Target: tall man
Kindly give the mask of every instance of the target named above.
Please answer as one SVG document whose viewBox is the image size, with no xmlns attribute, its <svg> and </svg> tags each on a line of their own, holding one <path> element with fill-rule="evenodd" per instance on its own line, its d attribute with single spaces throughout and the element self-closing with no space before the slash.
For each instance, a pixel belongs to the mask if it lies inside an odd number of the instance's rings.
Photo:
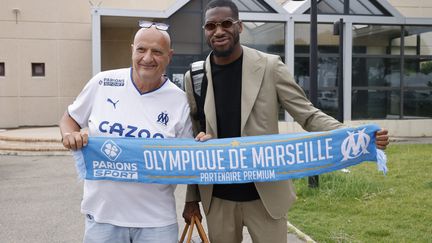
<svg viewBox="0 0 432 243">
<path fill-rule="evenodd" d="M 61 119 L 60 126 L 64 147 L 74 150 L 79 149 L 87 144 L 88 136 L 79 130 L 87 126 L 90 136 L 110 136 L 117 137 L 156 138 L 192 137 L 192 127 L 189 115 L 190 109 L 184 92 L 168 80 L 164 74 L 174 51 L 170 47 L 170 38 L 166 31 L 168 26 L 160 23 L 140 22 L 141 29 L 137 30 L 132 47 L 132 68 L 127 68 L 102 72 L 91 79 Z M 149 184 L 106 181 L 95 181 L 85 180 L 81 212 L 86 215 L 84 242 L 111 242 L 115 243 L 132 242 L 158 243 L 177 242 L 178 238 L 178 229 L 174 193 L 175 185 Z"/>
<path fill-rule="evenodd" d="M 205 23 L 204 28 L 206 40 L 212 51 L 206 60 L 205 67 L 208 84 L 204 107 L 206 122 L 206 135 L 220 138 L 272 134 L 278 134 L 278 117 L 279 103 L 306 131 L 321 131 L 339 128 L 344 126 L 312 105 L 278 56 L 268 54 L 240 45 L 239 36 L 243 28 L 236 5 L 228 0 L 213 0 L 207 6 L 205 12 Z M 242 228 L 246 225 L 254 242 L 260 243 L 275 242 L 287 242 L 287 230 L 286 213 L 295 200 L 295 193 L 291 181 L 221 185 L 188 185 L 186 203 L 183 216 L 188 223 L 192 215 L 200 216 L 198 202 L 201 201 L 207 219 L 210 242 L 215 243 L 238 243 L 242 241 Z M 188 99 L 191 106 L 192 117 L 196 117 L 197 111 L 190 80 L 190 73 L 187 73 L 185 82 Z M 388 143 L 387 130 L 377 132 L 377 147 L 384 149 Z M 194 131 L 199 131 L 198 122 L 194 121 Z M 198 138 L 204 134 L 200 133 Z"/>
</svg>

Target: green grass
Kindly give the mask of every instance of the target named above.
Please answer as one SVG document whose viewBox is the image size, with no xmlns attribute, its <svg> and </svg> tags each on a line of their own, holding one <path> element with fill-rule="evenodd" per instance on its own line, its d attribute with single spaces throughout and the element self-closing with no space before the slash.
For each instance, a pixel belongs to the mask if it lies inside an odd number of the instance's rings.
<svg viewBox="0 0 432 243">
<path fill-rule="evenodd" d="M 376 164 L 371 162 L 364 163 L 350 168 L 351 172 L 347 174 L 339 171 L 326 174 L 320 176 L 320 184 L 318 189 L 310 189 L 307 185 L 307 178 L 300 179 L 293 181 L 296 185 L 298 200 L 288 214 L 289 221 L 302 231 L 318 242 L 432 242 L 432 144 L 421 144 L 415 145 L 393 144 L 386 150 L 389 171 L 386 177 L 377 171 Z"/>
</svg>

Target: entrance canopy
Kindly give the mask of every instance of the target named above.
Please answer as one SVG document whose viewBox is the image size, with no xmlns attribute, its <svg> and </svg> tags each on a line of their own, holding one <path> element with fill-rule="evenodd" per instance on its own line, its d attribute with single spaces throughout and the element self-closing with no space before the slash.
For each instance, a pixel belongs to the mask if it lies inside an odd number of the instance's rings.
<svg viewBox="0 0 432 243">
<path fill-rule="evenodd" d="M 344 4 L 348 0 L 318 0 L 318 52 L 319 56 L 318 73 L 318 107 L 328 114 L 333 115 L 338 112 L 338 84 L 343 82 L 343 112 L 345 121 L 355 119 L 394 119 L 432 117 L 432 109 L 421 109 L 417 107 L 432 107 L 432 72 L 430 72 L 432 64 L 432 18 L 406 18 L 386 0 L 349 0 L 348 9 Z M 190 63 L 204 58 L 209 51 L 202 29 L 204 22 L 204 9 L 209 0 L 177 0 L 167 9 L 159 11 L 115 9 L 94 8 L 92 15 L 93 74 L 108 69 L 130 65 L 130 43 L 141 19 L 157 22 L 164 22 L 170 25 L 169 31 L 175 53 L 166 73 L 172 81 L 181 80 Z M 289 0 L 280 5 L 273 0 L 233 0 L 239 8 L 243 27 L 240 40 L 242 44 L 270 53 L 281 56 L 294 78 L 308 94 L 309 87 L 309 69 L 310 17 L 309 10 L 311 0 L 297 1 Z M 334 23 L 343 19 L 343 78 L 338 78 L 339 37 L 333 34 Z"/>
</svg>

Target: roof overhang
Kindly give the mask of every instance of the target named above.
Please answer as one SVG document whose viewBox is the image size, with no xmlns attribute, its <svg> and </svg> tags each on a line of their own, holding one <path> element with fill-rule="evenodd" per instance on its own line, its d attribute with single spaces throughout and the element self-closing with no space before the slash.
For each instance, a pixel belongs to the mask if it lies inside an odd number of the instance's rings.
<svg viewBox="0 0 432 243">
<path fill-rule="evenodd" d="M 285 9 L 289 12 L 296 15 L 300 15 L 305 13 L 310 8 L 311 4 L 311 0 L 297 1 L 290 0 L 283 5 L 284 10 Z M 375 0 L 383 7 L 394 17 L 398 18 L 402 18 L 404 16 L 386 0 Z"/>
</svg>

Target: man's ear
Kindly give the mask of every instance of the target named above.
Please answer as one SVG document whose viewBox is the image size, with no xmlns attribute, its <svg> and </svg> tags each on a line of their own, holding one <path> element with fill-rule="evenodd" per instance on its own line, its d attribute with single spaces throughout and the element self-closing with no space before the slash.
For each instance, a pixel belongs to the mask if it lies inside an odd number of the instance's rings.
<svg viewBox="0 0 432 243">
<path fill-rule="evenodd" d="M 172 49 L 170 49 L 169 52 L 168 56 L 169 54 L 169 61 L 171 62 L 173 54 L 174 54 L 174 50 Z"/>
</svg>

